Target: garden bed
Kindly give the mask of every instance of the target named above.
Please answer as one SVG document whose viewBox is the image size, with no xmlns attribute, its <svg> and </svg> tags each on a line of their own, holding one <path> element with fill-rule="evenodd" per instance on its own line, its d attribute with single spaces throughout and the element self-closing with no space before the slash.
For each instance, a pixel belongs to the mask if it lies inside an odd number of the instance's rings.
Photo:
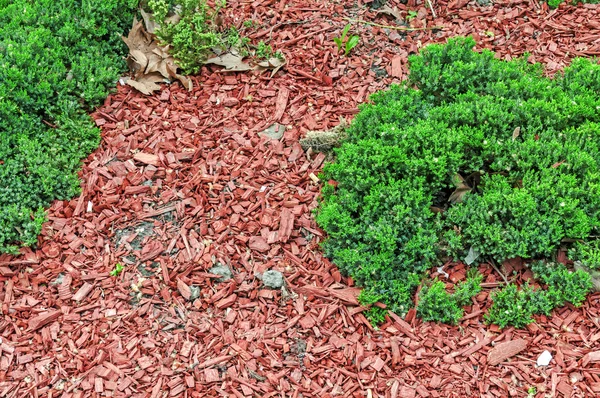
<svg viewBox="0 0 600 398">
<path fill-rule="evenodd" d="M 377 329 L 368 322 L 356 298 L 359 291 L 318 250 L 323 237 L 312 216 L 320 190 L 316 178 L 326 157 L 320 154 L 307 156 L 297 140 L 310 130 L 325 130 L 340 123 L 340 116 L 351 118 L 368 95 L 407 77 L 407 57 L 425 45 L 459 35 L 474 35 L 479 48 L 490 48 L 503 58 L 517 57 L 527 51 L 552 74 L 569 62 L 570 57 L 600 55 L 598 5 L 561 6 L 557 11 L 533 0 L 481 6 L 476 3 L 435 1 L 435 19 L 427 4 L 394 4 L 404 16 L 407 10 L 417 10 L 411 26 L 444 26 L 442 30 L 403 32 L 358 23 L 351 29 L 362 41 L 346 58 L 338 54 L 334 39 L 351 18 L 394 26 L 393 18 L 352 2 L 261 2 L 229 4 L 226 21 L 253 19 L 260 25 L 248 33 L 250 38 L 267 40 L 287 57 L 288 65 L 275 75 L 221 73 L 218 67 L 205 67 L 193 80 L 194 91 L 188 92 L 177 83 L 150 97 L 122 85 L 92 116 L 102 131 L 102 146 L 86 159 L 82 172 L 82 196 L 52 203 L 37 249 L 23 249 L 21 257 L 0 256 L 1 318 L 0 394 L 11 396 L 161 396 L 165 390 L 171 396 L 253 396 L 320 397 L 339 396 L 431 397 L 574 396 L 594 396 L 600 392 L 599 294 L 591 294 L 581 308 L 564 307 L 521 330 L 483 325 L 482 318 L 491 292 L 503 282 L 491 266 L 482 263 L 483 289 L 456 327 L 423 322 L 410 310 L 405 320 L 393 315 Z M 280 271 L 285 277 L 285 290 L 266 289 L 259 276 L 268 270 Z M 259 134 L 276 123 L 285 126 L 282 139 L 273 142 Z M 466 275 L 464 264 L 447 264 L 448 281 L 461 281 Z M 516 272 L 517 281 L 528 276 L 521 261 L 505 262 L 504 273 Z M 227 265 L 233 272 L 233 279 L 219 282 L 215 265 Z M 548 367 L 537 367 L 535 361 L 545 349 L 554 356 Z M 124 269 L 111 275 L 118 263 Z M 432 269 L 432 276 L 446 277 Z"/>
</svg>

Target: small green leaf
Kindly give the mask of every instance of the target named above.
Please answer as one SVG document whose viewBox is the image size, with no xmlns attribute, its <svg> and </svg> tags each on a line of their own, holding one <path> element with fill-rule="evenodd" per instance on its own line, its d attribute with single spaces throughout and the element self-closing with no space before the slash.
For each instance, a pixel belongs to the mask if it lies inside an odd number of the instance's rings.
<svg viewBox="0 0 600 398">
<path fill-rule="evenodd" d="M 338 51 L 341 51 L 343 44 L 341 39 L 339 38 L 335 38 L 333 39 L 336 44 L 338 48 Z"/>
<path fill-rule="evenodd" d="M 124 267 L 119 263 L 118 262 L 115 266 L 115 267 L 110 273 L 111 276 L 115 277 L 117 276 L 123 271 Z"/>
<path fill-rule="evenodd" d="M 345 55 L 348 55 L 353 48 L 358 44 L 360 40 L 359 36 L 353 35 L 355 36 L 351 36 L 346 43 L 345 48 Z"/>
<path fill-rule="evenodd" d="M 347 24 L 344 28 L 343 30 L 340 38 L 342 42 L 346 37 L 349 31 L 351 27 L 351 24 Z"/>
</svg>

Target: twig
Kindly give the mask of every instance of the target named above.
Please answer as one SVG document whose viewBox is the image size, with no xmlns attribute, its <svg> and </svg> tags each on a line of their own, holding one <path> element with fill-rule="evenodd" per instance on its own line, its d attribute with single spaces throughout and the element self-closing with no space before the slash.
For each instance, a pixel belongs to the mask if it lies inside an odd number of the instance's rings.
<svg viewBox="0 0 600 398">
<path fill-rule="evenodd" d="M 387 25 L 383 25 L 368 21 L 361 20 L 348 18 L 343 18 L 348 21 L 352 22 L 365 24 L 373 26 L 382 28 L 398 30 L 403 31 L 414 31 L 427 30 L 444 29 L 444 27 L 442 26 L 429 27 L 419 28 L 413 28 L 393 26 Z"/>
<path fill-rule="evenodd" d="M 494 261 L 491 258 L 489 261 L 490 264 L 499 275 L 503 278 L 504 282 L 508 285 L 509 283 L 506 277 L 499 269 L 496 265 Z"/>
<path fill-rule="evenodd" d="M 432 5 L 432 4 L 431 0 L 427 0 L 428 3 L 434 18 L 437 18 L 436 14 Z"/>
</svg>

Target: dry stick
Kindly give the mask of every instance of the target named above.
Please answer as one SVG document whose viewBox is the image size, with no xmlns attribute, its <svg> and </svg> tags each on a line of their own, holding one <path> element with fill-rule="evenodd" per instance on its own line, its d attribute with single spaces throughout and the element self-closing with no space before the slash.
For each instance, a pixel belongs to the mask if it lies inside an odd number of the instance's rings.
<svg viewBox="0 0 600 398">
<path fill-rule="evenodd" d="M 348 21 L 352 22 L 365 24 L 373 26 L 382 28 L 398 30 L 403 31 L 412 31 L 427 30 L 444 29 L 444 27 L 442 26 L 429 27 L 419 28 L 411 28 L 394 26 L 377 24 L 369 21 L 360 20 L 348 18 L 343 18 Z"/>
<path fill-rule="evenodd" d="M 328 26 L 330 27 L 323 28 L 314 32 L 302 35 L 294 39 L 289 40 L 280 44 L 279 47 L 281 48 L 290 45 L 294 44 L 306 38 L 308 38 L 314 35 L 324 32 L 333 28 L 332 26 Z"/>
<path fill-rule="evenodd" d="M 436 14 L 432 5 L 432 4 L 431 0 L 427 0 L 428 3 L 434 18 L 437 18 Z"/>
<path fill-rule="evenodd" d="M 509 283 L 505 275 L 501 272 L 500 271 L 493 260 L 491 258 L 489 261 L 490 264 L 499 275 L 503 278 L 504 282 L 508 285 Z"/>
</svg>

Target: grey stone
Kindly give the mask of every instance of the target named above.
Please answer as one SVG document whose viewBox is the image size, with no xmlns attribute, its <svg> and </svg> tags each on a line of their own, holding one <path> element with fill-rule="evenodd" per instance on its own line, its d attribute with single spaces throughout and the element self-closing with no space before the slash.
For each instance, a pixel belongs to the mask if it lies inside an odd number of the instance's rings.
<svg viewBox="0 0 600 398">
<path fill-rule="evenodd" d="M 275 140 L 279 140 L 283 137 L 285 130 L 285 126 L 275 123 L 263 131 L 259 133 L 259 135 L 268 137 Z"/>
<path fill-rule="evenodd" d="M 188 300 L 192 301 L 196 299 L 200 296 L 200 289 L 198 286 L 192 285 L 190 286 L 189 286 L 191 294 L 190 295 L 190 299 Z"/>
<path fill-rule="evenodd" d="M 221 278 L 217 279 L 217 282 L 223 282 L 232 279 L 233 275 L 229 267 L 225 265 L 218 263 L 216 265 L 209 269 L 209 273 L 215 274 L 221 276 Z"/>
<path fill-rule="evenodd" d="M 270 288 L 275 289 L 280 289 L 284 284 L 284 279 L 282 273 L 278 271 L 273 270 L 269 270 L 264 272 L 262 276 L 262 280 L 264 285 Z"/>
</svg>

